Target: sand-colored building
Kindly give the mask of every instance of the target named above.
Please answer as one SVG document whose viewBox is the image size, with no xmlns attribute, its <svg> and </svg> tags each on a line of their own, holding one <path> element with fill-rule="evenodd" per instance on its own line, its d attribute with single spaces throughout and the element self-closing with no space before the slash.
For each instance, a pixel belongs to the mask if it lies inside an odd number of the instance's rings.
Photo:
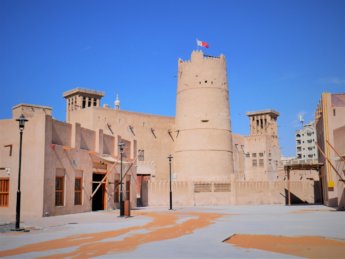
<svg viewBox="0 0 345 259">
<path fill-rule="evenodd" d="M 23 133 L 21 187 L 21 210 L 23 216 L 45 216 L 65 214 L 96 210 L 113 209 L 119 207 L 118 195 L 120 188 L 120 171 L 119 152 L 116 144 L 121 141 L 127 144 L 123 154 L 123 178 L 125 199 L 132 202 L 132 206 L 136 206 L 136 191 L 134 167 L 129 168 L 133 161 L 136 143 L 122 139 L 118 136 L 111 136 L 106 134 L 101 130 L 95 131 L 82 127 L 78 123 L 72 124 L 54 120 L 51 115 L 51 107 L 21 104 L 13 107 L 13 119 L 0 121 L 0 137 L 1 149 L 0 162 L 1 202 L 0 211 L 3 216 L 11 215 L 15 212 L 18 177 L 19 137 L 18 122 L 14 120 L 22 113 L 28 119 Z M 128 168 L 128 173 L 124 175 Z"/>
<path fill-rule="evenodd" d="M 248 113 L 250 132 L 249 137 L 232 133 L 226 63 L 225 56 L 213 57 L 205 55 L 200 51 L 193 51 L 190 60 L 178 60 L 178 74 L 176 108 L 176 117 L 160 116 L 120 110 L 120 99 L 115 100 L 114 107 L 101 106 L 102 92 L 79 88 L 66 91 L 63 95 L 66 100 L 66 122 L 57 121 L 51 118 L 51 108 L 32 105 L 19 105 L 13 108 L 13 119 L 0 121 L 0 145 L 1 149 L 0 168 L 0 179 L 2 188 L 0 210 L 1 214 L 12 215 L 15 211 L 15 195 L 18 172 L 18 123 L 14 120 L 23 113 L 29 120 L 25 127 L 23 149 L 23 174 L 22 186 L 24 215 L 30 214 L 44 216 L 102 209 L 118 209 L 119 185 L 119 156 L 118 143 L 124 142 L 126 146 L 124 156 L 125 171 L 130 168 L 124 179 L 123 189 L 132 206 L 167 206 L 169 202 L 169 189 L 171 183 L 174 206 L 222 205 L 235 204 L 285 204 L 287 183 L 283 177 L 279 178 L 279 174 L 284 174 L 280 161 L 280 151 L 278 139 L 277 121 L 279 113 L 273 110 L 265 110 Z M 291 190 L 301 201 L 312 203 L 316 201 L 315 187 L 318 181 L 305 179 L 301 180 L 294 179 L 291 183 Z M 172 177 L 170 178 L 168 155 L 172 154 Z M 35 198 L 38 202 L 34 207 L 30 206 Z"/>
<path fill-rule="evenodd" d="M 345 127 L 345 93 L 337 94 L 323 93 L 315 114 L 315 123 L 317 134 L 318 157 L 320 162 L 325 163 L 321 170 L 321 176 L 322 180 L 324 201 L 326 205 L 337 207 L 341 209 L 345 209 Z"/>
</svg>

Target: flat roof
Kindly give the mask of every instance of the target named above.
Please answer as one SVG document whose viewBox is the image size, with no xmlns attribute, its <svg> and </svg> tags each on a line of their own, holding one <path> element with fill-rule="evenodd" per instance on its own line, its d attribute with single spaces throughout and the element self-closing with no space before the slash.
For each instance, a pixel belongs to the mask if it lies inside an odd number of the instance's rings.
<svg viewBox="0 0 345 259">
<path fill-rule="evenodd" d="M 12 107 L 12 110 L 18 108 L 22 106 L 26 107 L 30 107 L 43 109 L 47 109 L 52 110 L 52 108 L 48 106 L 37 105 L 31 104 L 19 103 L 21 104 L 18 104 Z"/>
<path fill-rule="evenodd" d="M 294 163 L 292 164 L 288 164 L 284 165 L 284 170 L 318 170 L 325 164 L 321 163 Z"/>
<path fill-rule="evenodd" d="M 66 97 L 80 93 L 82 93 L 90 95 L 95 95 L 99 97 L 103 97 L 104 96 L 104 92 L 100 91 L 93 90 L 89 89 L 81 88 L 78 87 L 71 90 L 69 90 L 63 93 L 63 97 L 66 98 Z"/>
<path fill-rule="evenodd" d="M 246 115 L 249 116 L 253 116 L 267 114 L 275 115 L 277 117 L 279 116 L 279 112 L 276 111 L 272 109 L 266 109 L 268 110 L 264 110 L 252 112 L 247 112 Z"/>
</svg>

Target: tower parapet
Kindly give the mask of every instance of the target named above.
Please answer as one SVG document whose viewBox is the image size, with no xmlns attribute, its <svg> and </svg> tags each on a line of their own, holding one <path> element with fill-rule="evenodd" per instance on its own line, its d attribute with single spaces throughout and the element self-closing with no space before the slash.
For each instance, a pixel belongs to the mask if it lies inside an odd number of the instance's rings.
<svg viewBox="0 0 345 259">
<path fill-rule="evenodd" d="M 226 69 L 226 61 L 224 55 L 217 57 L 212 57 L 204 55 L 202 51 L 193 51 L 191 55 L 190 61 L 186 61 L 178 60 L 178 79 L 176 109 L 176 127 L 178 134 L 175 144 L 175 170 L 178 180 L 229 180 L 233 171 L 232 146 L 232 141 L 230 119 L 229 100 L 228 85 Z"/>
</svg>

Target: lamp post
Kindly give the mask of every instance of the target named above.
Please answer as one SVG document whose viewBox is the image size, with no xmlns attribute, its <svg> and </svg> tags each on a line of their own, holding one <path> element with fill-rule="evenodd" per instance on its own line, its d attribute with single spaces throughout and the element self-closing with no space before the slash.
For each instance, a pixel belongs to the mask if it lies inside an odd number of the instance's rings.
<svg viewBox="0 0 345 259">
<path fill-rule="evenodd" d="M 169 162 L 169 170 L 170 174 L 169 178 L 170 182 L 170 210 L 172 210 L 172 191 L 171 180 L 172 182 L 171 175 L 171 162 L 173 157 L 171 154 L 168 156 Z"/>
<path fill-rule="evenodd" d="M 18 181 L 17 195 L 16 206 L 16 216 L 15 231 L 20 231 L 24 229 L 20 229 L 20 217 L 21 197 L 21 168 L 22 148 L 22 139 L 24 127 L 26 122 L 28 121 L 22 113 L 19 118 L 19 119 L 15 120 L 19 122 L 20 137 L 19 154 L 19 162 Z"/>
<path fill-rule="evenodd" d="M 124 209 L 123 192 L 123 173 L 122 166 L 123 160 L 123 156 L 124 148 L 125 144 L 122 142 L 118 144 L 120 152 L 120 185 L 120 217 L 123 217 L 124 215 Z"/>
</svg>

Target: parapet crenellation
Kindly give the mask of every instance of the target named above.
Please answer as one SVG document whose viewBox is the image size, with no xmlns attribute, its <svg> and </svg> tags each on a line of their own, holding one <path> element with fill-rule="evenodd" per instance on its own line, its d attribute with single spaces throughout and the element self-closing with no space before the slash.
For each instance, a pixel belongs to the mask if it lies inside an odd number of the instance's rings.
<svg viewBox="0 0 345 259">
<path fill-rule="evenodd" d="M 220 56 L 215 56 L 204 54 L 203 51 L 199 50 L 196 50 L 192 52 L 190 60 L 183 60 L 180 58 L 178 59 L 178 63 L 190 63 L 197 60 L 211 61 L 215 61 L 217 62 L 221 61 L 225 63 L 225 57 L 222 53 Z"/>
</svg>

